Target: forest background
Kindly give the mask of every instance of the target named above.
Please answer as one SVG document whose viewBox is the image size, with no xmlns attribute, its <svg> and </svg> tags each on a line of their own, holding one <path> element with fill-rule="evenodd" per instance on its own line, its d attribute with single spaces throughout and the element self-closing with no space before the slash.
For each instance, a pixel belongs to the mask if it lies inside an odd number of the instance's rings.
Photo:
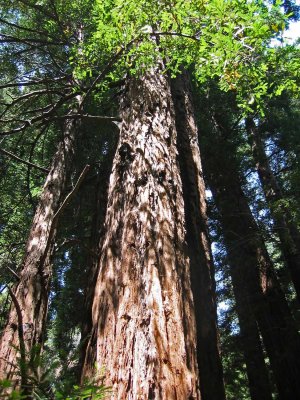
<svg viewBox="0 0 300 400">
<path fill-rule="evenodd" d="M 111 396 L 110 387 L 118 398 L 173 398 L 162 376 L 167 373 L 175 381 L 173 372 L 151 372 L 148 349 L 139 350 L 149 385 L 141 395 L 135 385 L 140 372 L 119 355 L 122 362 L 109 367 L 108 355 L 94 356 L 101 346 L 101 317 L 106 330 L 102 337 L 109 337 L 120 328 L 121 344 L 112 338 L 107 347 L 122 349 L 122 342 L 144 323 L 142 305 L 135 326 L 130 311 L 136 304 L 132 298 L 128 305 L 118 286 L 114 287 L 120 310 L 129 307 L 112 325 L 112 306 L 105 311 L 104 293 L 109 284 L 109 271 L 102 273 L 109 264 L 108 249 L 112 249 L 112 261 L 125 283 L 127 258 L 135 265 L 141 262 L 141 249 L 145 247 L 144 263 L 151 259 L 151 247 L 165 269 L 164 237 L 169 236 L 176 260 L 183 257 L 188 268 L 174 279 L 187 303 L 192 296 L 195 306 L 186 306 L 184 315 L 176 316 L 176 306 L 169 307 L 164 298 L 162 318 L 182 323 L 182 336 L 191 340 L 189 369 L 195 387 L 176 395 L 183 400 L 192 389 L 192 396 L 206 400 L 239 399 L 290 399 L 300 397 L 299 324 L 300 266 L 299 159 L 300 146 L 299 123 L 299 39 L 289 39 L 289 26 L 299 20 L 299 3 L 292 1 L 122 1 L 2 0 L 0 19 L 0 190 L 1 198 L 0 221 L 1 327 L 0 360 L 3 397 L 14 398 L 98 398 Z M 158 196 L 166 192 L 170 202 L 162 210 L 172 210 L 168 227 L 154 229 L 157 236 L 149 239 L 146 225 L 142 225 L 143 210 L 134 198 L 143 199 L 146 189 Z M 153 142 L 147 159 L 136 140 L 144 128 Z M 137 209 L 141 228 L 127 227 L 127 215 Z M 151 342 L 157 354 L 158 371 L 164 371 L 162 351 Z M 138 274 L 126 283 L 133 293 L 139 281 Z M 162 292 L 174 286 L 162 279 L 160 283 Z M 164 149 L 164 161 L 160 162 L 157 141 Z M 160 210 L 155 210 L 154 221 L 161 218 Z M 178 245 L 180 234 L 187 251 Z M 167 301 L 181 304 L 175 295 Z M 182 388 L 189 387 L 187 373 Z M 151 275 L 143 277 L 151 285 Z M 153 206 L 150 193 L 147 204 Z M 110 377 L 120 374 L 125 378 Z"/>
</svg>

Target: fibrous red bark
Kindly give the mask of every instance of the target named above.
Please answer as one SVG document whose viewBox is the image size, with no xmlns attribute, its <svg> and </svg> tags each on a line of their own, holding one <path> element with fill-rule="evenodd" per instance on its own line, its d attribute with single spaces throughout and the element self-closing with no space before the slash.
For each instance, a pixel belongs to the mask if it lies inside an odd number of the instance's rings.
<svg viewBox="0 0 300 400">
<path fill-rule="evenodd" d="M 10 379 L 14 386 L 28 386 L 29 365 L 23 366 L 29 359 L 34 346 L 42 346 L 48 303 L 48 299 L 52 269 L 50 260 L 51 256 L 53 240 L 55 236 L 56 226 L 55 215 L 61 204 L 62 197 L 64 193 L 66 180 L 72 164 L 74 148 L 75 129 L 73 121 L 65 124 L 64 140 L 60 143 L 54 156 L 50 171 L 46 179 L 38 206 L 33 221 L 26 246 L 24 259 L 18 282 L 11 290 L 13 301 L 9 313 L 7 322 L 0 339 L 0 379 Z M 21 370 L 17 358 L 21 358 Z"/>
<path fill-rule="evenodd" d="M 184 209 L 180 176 L 177 161 L 175 120 L 168 78 L 157 68 L 141 78 L 130 79 L 126 85 L 121 107 L 122 124 L 119 143 L 110 180 L 107 214 L 105 224 L 105 235 L 102 248 L 93 306 L 93 329 L 88 348 L 82 376 L 93 376 L 95 362 L 100 366 L 105 366 L 106 382 L 113 390 L 111 399 L 125 400 L 164 399 L 199 399 L 194 310 L 190 284 L 189 260 L 186 254 Z"/>
<path fill-rule="evenodd" d="M 100 171 L 97 175 L 92 199 L 91 218 L 91 229 L 88 247 L 89 250 L 86 259 L 85 263 L 87 270 L 87 277 L 85 285 L 84 302 L 84 313 L 81 319 L 81 338 L 79 362 L 80 370 L 83 365 L 89 336 L 93 327 L 92 318 L 92 307 L 94 296 L 95 286 L 98 274 L 99 266 L 98 257 L 100 249 L 101 250 L 105 232 L 103 228 L 106 214 L 109 179 L 112 167 L 113 159 L 116 149 L 118 135 L 116 133 L 116 140 L 113 140 L 109 152 L 100 168 Z"/>
<path fill-rule="evenodd" d="M 220 400 L 225 399 L 225 394 L 217 328 L 217 323 L 214 270 L 208 233 L 206 203 L 205 186 L 203 176 L 198 138 L 198 131 L 193 108 L 189 78 L 185 71 L 173 81 L 172 90 L 175 109 L 178 138 L 179 163 L 183 185 L 183 191 L 187 232 L 186 237 L 191 268 L 191 279 L 195 310 L 197 330 L 197 358 L 199 367 L 201 396 L 203 400 Z"/>
</svg>

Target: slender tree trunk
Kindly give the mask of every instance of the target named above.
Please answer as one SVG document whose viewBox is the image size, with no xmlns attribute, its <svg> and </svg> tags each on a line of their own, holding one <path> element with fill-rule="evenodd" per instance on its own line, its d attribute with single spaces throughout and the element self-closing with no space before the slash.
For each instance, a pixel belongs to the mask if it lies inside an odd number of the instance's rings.
<svg viewBox="0 0 300 400">
<path fill-rule="evenodd" d="M 273 266 L 268 254 L 262 237 L 258 227 L 252 215 L 246 198 L 242 190 L 237 171 L 232 160 L 232 149 L 227 141 L 223 139 L 220 133 L 211 133 L 210 138 L 217 134 L 217 141 L 210 140 L 210 147 L 206 146 L 205 158 L 208 181 L 220 214 L 220 218 L 223 228 L 223 233 L 232 270 L 232 277 L 242 276 L 244 283 L 243 287 L 239 286 L 235 290 L 244 290 L 243 295 L 249 303 L 257 321 L 271 365 L 279 392 L 280 398 L 286 400 L 300 397 L 300 361 L 299 357 L 300 351 L 300 339 L 294 321 L 283 293 L 274 272 Z"/>
<path fill-rule="evenodd" d="M 169 82 L 158 66 L 155 70 L 138 79 L 131 79 L 126 86 L 121 107 L 122 123 L 118 148 L 110 180 L 104 242 L 102 248 L 93 307 L 93 332 L 87 351 L 83 376 L 93 375 L 95 363 L 106 368 L 106 383 L 112 386 L 113 392 L 110 399 L 127 400 L 162 399 L 199 399 L 197 362 L 196 357 L 196 336 L 193 303 L 190 285 L 189 259 L 186 255 L 184 212 L 181 184 L 176 157 L 176 128 Z"/>
<path fill-rule="evenodd" d="M 183 74 L 174 80 L 172 86 L 172 91 L 176 117 L 176 126 L 178 134 L 178 140 L 179 162 L 183 187 L 186 223 L 186 238 L 188 245 L 188 253 L 190 258 L 191 280 L 194 301 L 197 330 L 197 359 L 199 368 L 201 396 L 203 400 L 220 400 L 225 399 L 225 395 L 222 366 L 220 357 L 215 295 L 214 267 L 212 260 L 207 223 L 205 191 L 198 140 L 198 133 L 192 103 L 190 86 L 187 74 Z"/>
<path fill-rule="evenodd" d="M 278 234 L 281 246 L 280 246 L 287 265 L 290 271 L 291 276 L 297 295 L 298 299 L 300 303 L 300 234 L 287 207 L 283 203 L 277 204 L 285 198 L 270 167 L 267 156 L 265 152 L 264 145 L 258 129 L 252 117 L 246 120 L 246 126 L 250 142 L 251 142 L 253 155 L 262 187 L 267 201 L 269 205 L 272 217 L 275 223 L 274 228 Z"/>
<path fill-rule="evenodd" d="M 26 246 L 25 255 L 18 282 L 11 291 L 11 296 L 13 301 L 9 312 L 7 324 L 2 333 L 0 340 L 0 379 L 11 379 L 15 387 L 21 385 L 25 392 L 30 392 L 30 388 L 26 389 L 31 366 L 23 364 L 28 362 L 31 353 L 34 347 L 42 345 L 48 302 L 49 289 L 52 270 L 50 261 L 53 241 L 56 229 L 54 221 L 55 214 L 59 208 L 65 188 L 66 179 L 72 164 L 75 132 L 74 123 L 66 122 L 63 141 L 59 145 L 53 160 L 51 168 L 46 180 L 40 200 L 33 221 Z M 18 357 L 22 360 L 21 371 L 18 364 Z"/>
</svg>

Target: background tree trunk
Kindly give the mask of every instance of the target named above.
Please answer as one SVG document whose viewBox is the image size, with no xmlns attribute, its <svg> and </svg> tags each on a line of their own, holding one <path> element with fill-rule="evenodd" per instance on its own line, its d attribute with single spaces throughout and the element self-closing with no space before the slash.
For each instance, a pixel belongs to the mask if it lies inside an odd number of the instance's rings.
<svg viewBox="0 0 300 400">
<path fill-rule="evenodd" d="M 93 306 L 93 332 L 88 346 L 83 375 L 88 376 L 94 373 L 94 363 L 106 367 L 106 383 L 113 387 L 112 399 L 124 400 L 165 399 L 200 399 L 196 355 L 196 337 L 193 302 L 190 285 L 189 259 L 186 254 L 184 210 L 180 178 L 177 163 L 175 119 L 168 80 L 158 67 L 140 79 L 131 79 L 126 86 L 121 107 L 122 124 L 119 143 L 110 180 L 104 242 L 103 243 Z"/>
<path fill-rule="evenodd" d="M 247 295 L 247 283 L 242 267 L 238 268 L 234 268 L 233 261 L 229 258 L 231 276 L 238 317 L 239 321 L 241 341 L 245 360 L 250 394 L 252 400 L 272 400 L 272 391 L 268 371 L 265 362 L 259 331 L 254 313 Z M 241 253 L 240 263 L 241 267 L 243 262 L 242 260 L 243 256 Z"/>
<path fill-rule="evenodd" d="M 111 172 L 113 160 L 113 154 L 116 150 L 117 140 L 110 150 L 110 154 L 111 154 L 101 167 L 96 180 L 94 194 L 94 206 L 92 214 L 91 233 L 88 247 L 90 251 L 88 253 L 86 263 L 88 270 L 84 296 L 84 308 L 85 312 L 82 317 L 81 330 L 80 359 L 79 358 L 80 372 L 83 366 L 87 347 L 90 335 L 93 327 L 92 316 L 92 306 L 94 298 L 95 287 L 97 279 L 99 264 L 98 260 L 104 238 L 104 225 L 107 207 L 109 179 Z"/>
<path fill-rule="evenodd" d="M 52 246 L 56 230 L 53 221 L 55 214 L 59 208 L 64 193 L 67 176 L 71 170 L 74 150 L 75 129 L 74 122 L 66 122 L 63 134 L 63 140 L 59 145 L 54 157 L 50 171 L 46 179 L 41 196 L 33 221 L 26 246 L 25 255 L 18 282 L 12 290 L 13 301 L 9 312 L 7 324 L 2 333 L 0 340 L 0 379 L 11 379 L 14 386 L 20 385 L 24 387 L 28 384 L 27 379 L 30 374 L 30 365 L 22 366 L 20 378 L 20 369 L 17 361 L 20 356 L 19 348 L 23 364 L 29 360 L 30 354 L 35 346 L 41 346 L 43 342 L 43 337 L 48 304 L 48 299 L 52 269 L 50 261 L 52 250 Z M 20 330 L 25 343 L 19 342 Z M 21 349 L 24 343 L 25 348 Z"/>
<path fill-rule="evenodd" d="M 246 198 L 242 190 L 237 170 L 232 159 L 233 149 L 229 149 L 229 141 L 222 138 L 220 131 L 205 136 L 209 141 L 209 145 L 205 146 L 205 163 L 208 180 L 215 201 L 220 214 L 220 220 L 223 227 L 224 238 L 232 270 L 232 277 L 242 273 L 244 283 L 243 287 L 237 287 L 236 290 L 245 291 L 242 296 L 247 299 L 250 304 L 259 326 L 275 378 L 280 397 L 285 400 L 300 397 L 300 361 L 298 355 L 300 351 L 300 345 L 299 336 L 292 316 L 285 298 L 274 272 L 273 266 L 258 227 L 252 215 Z"/>
<path fill-rule="evenodd" d="M 199 370 L 201 395 L 203 400 L 220 400 L 225 399 L 225 393 L 217 327 L 217 323 L 214 270 L 208 233 L 206 207 L 205 187 L 202 170 L 198 139 L 198 133 L 192 104 L 190 84 L 187 73 L 184 73 L 172 82 L 172 91 L 176 117 L 176 125 L 178 137 L 178 158 L 180 167 L 183 189 L 186 223 L 186 238 L 188 245 L 188 253 L 190 258 L 192 291 L 195 305 L 195 311 L 197 330 L 197 358 Z"/>
<path fill-rule="evenodd" d="M 271 214 L 275 224 L 274 229 L 278 235 L 280 242 L 280 247 L 288 268 L 289 268 L 291 276 L 297 295 L 298 300 L 300 303 L 300 234 L 295 224 L 294 224 L 292 216 L 286 205 L 283 204 L 284 196 L 270 167 L 267 155 L 266 155 L 263 142 L 259 130 L 256 126 L 253 118 L 248 118 L 246 121 L 246 126 L 250 143 L 251 143 L 253 156 L 262 187 L 267 201 L 270 208 Z"/>
</svg>

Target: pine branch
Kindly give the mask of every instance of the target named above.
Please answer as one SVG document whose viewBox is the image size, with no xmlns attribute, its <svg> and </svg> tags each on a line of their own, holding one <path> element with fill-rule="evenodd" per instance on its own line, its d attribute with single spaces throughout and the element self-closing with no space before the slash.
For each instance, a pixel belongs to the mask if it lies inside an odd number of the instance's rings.
<svg viewBox="0 0 300 400">
<path fill-rule="evenodd" d="M 46 88 L 48 89 L 43 89 L 32 91 L 23 95 L 13 98 L 12 102 L 8 103 L 2 103 L 2 105 L 5 105 L 9 107 L 12 106 L 21 101 L 26 100 L 30 98 L 40 96 L 45 94 L 47 95 L 51 93 L 52 94 L 56 94 L 62 96 L 62 92 L 60 90 L 56 89 L 50 89 Z"/>
</svg>

